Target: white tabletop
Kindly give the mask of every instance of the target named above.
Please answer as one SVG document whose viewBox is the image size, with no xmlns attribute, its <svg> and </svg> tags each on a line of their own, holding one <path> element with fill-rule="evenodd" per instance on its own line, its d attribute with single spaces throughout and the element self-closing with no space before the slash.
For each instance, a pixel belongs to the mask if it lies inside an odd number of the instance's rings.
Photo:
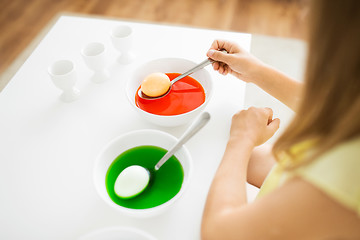
<svg viewBox="0 0 360 240">
<path fill-rule="evenodd" d="M 172 209 L 158 216 L 146 219 L 130 218 L 112 209 L 99 197 L 93 184 L 92 175 L 94 162 L 101 149 L 114 138 L 129 131 L 148 128 L 163 130 L 177 137 L 183 133 L 187 126 L 164 128 L 146 122 L 132 109 L 124 94 L 124 84 L 138 65 L 148 60 L 164 57 L 179 57 L 199 62 L 205 59 L 205 54 L 212 41 L 217 38 L 230 39 L 239 43 L 245 49 L 250 50 L 251 35 L 239 33 L 143 23 L 123 22 L 114 20 L 63 16 L 56 23 L 16 74 L 0 95 L 0 239 L 73 239 L 99 228 L 113 226 L 131 226 L 144 230 L 159 239 L 199 239 L 201 218 L 207 194 L 212 178 L 221 159 L 227 140 L 232 115 L 243 108 L 245 84 L 231 76 L 223 77 L 207 67 L 215 82 L 214 95 L 206 109 L 212 116 L 211 122 L 186 144 L 194 160 L 194 174 L 191 184 L 185 193 Z M 64 103 L 59 100 L 60 90 L 53 85 L 47 73 L 48 65 L 59 59 L 69 59 L 75 62 L 78 75 L 77 87 L 81 92 L 80 100 L 70 103 Z M 85 66 L 79 51 L 85 44 L 94 41 L 100 41 L 106 45 L 111 79 L 101 84 L 92 83 L 89 78 L 93 73 Z M 120 65 L 115 62 L 118 53 L 112 46 L 109 35 L 110 29 L 119 24 L 125 24 L 131 26 L 134 32 L 133 50 L 137 57 L 133 63 L 128 65 Z M 257 191 L 249 187 L 249 199 L 253 199 Z"/>
</svg>

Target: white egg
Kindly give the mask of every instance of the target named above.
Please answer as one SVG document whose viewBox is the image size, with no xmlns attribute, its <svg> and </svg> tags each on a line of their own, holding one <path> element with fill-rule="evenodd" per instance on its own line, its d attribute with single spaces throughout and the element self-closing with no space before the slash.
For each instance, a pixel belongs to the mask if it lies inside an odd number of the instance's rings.
<svg viewBox="0 0 360 240">
<path fill-rule="evenodd" d="M 129 198 L 134 197 L 143 191 L 147 186 L 149 182 L 150 178 L 148 170 L 143 167 L 137 165 L 133 165 L 128 167 L 121 172 L 117 178 L 115 182 L 114 188 L 116 195 L 117 195 L 122 198 Z"/>
<path fill-rule="evenodd" d="M 167 75 L 163 73 L 157 72 L 158 73 L 153 73 L 148 75 L 142 82 L 141 87 L 141 91 L 148 96 L 153 97 L 157 97 L 162 95 L 166 93 L 170 87 L 170 79 Z"/>
</svg>

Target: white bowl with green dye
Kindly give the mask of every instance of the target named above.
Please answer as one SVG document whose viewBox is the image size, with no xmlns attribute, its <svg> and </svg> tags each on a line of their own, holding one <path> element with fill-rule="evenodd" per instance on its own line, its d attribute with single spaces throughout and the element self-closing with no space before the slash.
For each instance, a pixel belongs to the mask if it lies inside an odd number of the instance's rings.
<svg viewBox="0 0 360 240">
<path fill-rule="evenodd" d="M 160 205 L 144 209 L 134 209 L 121 206 L 114 202 L 110 197 L 107 191 L 105 181 L 107 172 L 113 161 L 122 153 L 137 146 L 154 146 L 169 150 L 178 140 L 177 138 L 163 131 L 146 129 L 147 130 L 140 130 L 129 132 L 114 139 L 107 144 L 97 157 L 94 168 L 93 178 L 96 190 L 100 196 L 105 202 L 116 210 L 127 215 L 138 217 L 147 217 L 156 215 L 161 213 L 175 204 L 183 194 L 187 187 L 191 178 L 193 167 L 192 160 L 189 152 L 185 146 L 182 146 L 175 154 L 175 156 L 180 163 L 183 170 L 183 181 L 180 190 L 176 195 L 166 202 Z"/>
</svg>

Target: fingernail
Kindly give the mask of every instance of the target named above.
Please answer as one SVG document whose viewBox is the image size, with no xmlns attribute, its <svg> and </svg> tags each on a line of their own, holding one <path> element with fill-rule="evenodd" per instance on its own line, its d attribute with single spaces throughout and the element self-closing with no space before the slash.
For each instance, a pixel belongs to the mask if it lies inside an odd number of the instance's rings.
<svg viewBox="0 0 360 240">
<path fill-rule="evenodd" d="M 213 55 L 215 51 L 215 50 L 212 49 L 208 51 L 208 55 L 209 57 L 213 56 Z"/>
</svg>

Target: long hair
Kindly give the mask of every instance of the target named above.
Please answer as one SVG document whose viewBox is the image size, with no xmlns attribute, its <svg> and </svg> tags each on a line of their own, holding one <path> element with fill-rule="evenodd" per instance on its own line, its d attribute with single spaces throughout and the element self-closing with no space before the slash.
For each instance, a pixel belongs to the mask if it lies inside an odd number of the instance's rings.
<svg viewBox="0 0 360 240">
<path fill-rule="evenodd" d="M 337 145 L 360 135 L 360 1 L 355 0 L 330 1 L 326 0 L 310 0 L 308 43 L 308 56 L 305 77 L 305 85 L 301 102 L 295 117 L 283 134 L 274 145 L 273 152 L 278 159 L 285 153 L 291 155 L 290 150 L 293 146 L 307 140 L 314 140 L 313 153 L 301 162 L 310 162 L 331 148 Z"/>
</svg>

